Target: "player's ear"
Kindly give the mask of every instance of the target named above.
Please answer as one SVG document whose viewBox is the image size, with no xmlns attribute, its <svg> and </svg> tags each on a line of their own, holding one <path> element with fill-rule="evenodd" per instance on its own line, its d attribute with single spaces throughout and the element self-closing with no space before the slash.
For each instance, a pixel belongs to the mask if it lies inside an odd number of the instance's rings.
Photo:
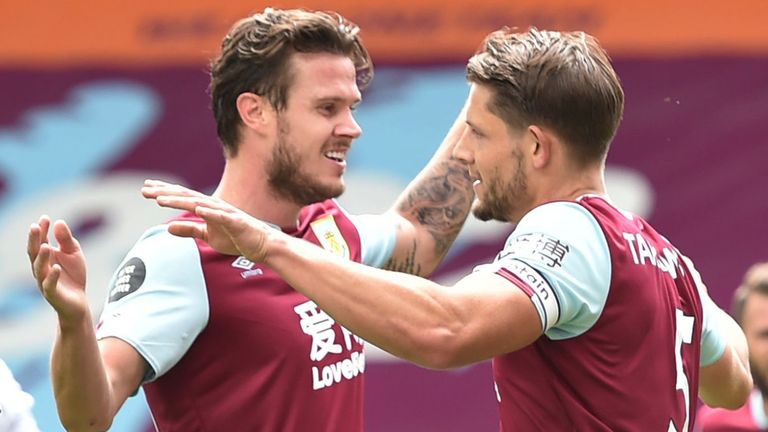
<svg viewBox="0 0 768 432">
<path fill-rule="evenodd" d="M 265 127 L 269 125 L 274 118 L 275 111 L 272 105 L 266 97 L 249 92 L 244 92 L 239 95 L 236 101 L 236 106 L 241 120 L 246 127 L 259 131 L 263 131 Z"/>
<path fill-rule="evenodd" d="M 553 137 L 543 129 L 536 125 L 530 125 L 527 130 L 528 136 L 531 160 L 535 168 L 543 168 L 550 162 L 552 155 Z"/>
</svg>

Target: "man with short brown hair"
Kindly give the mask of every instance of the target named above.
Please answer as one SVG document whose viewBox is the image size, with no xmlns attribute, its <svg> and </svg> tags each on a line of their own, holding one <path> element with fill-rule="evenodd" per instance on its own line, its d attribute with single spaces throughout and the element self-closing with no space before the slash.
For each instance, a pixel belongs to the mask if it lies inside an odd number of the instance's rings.
<svg viewBox="0 0 768 432">
<path fill-rule="evenodd" d="M 165 224 L 149 229 L 123 260 L 112 279 L 110 293 L 95 332 L 85 294 L 85 262 L 82 251 L 63 220 L 54 224 L 46 215 L 30 228 L 28 252 L 40 290 L 59 316 L 59 330 L 52 354 L 53 387 L 62 424 L 72 430 L 106 430 L 126 398 L 143 386 L 156 427 L 161 431 L 297 431 L 359 432 L 363 427 L 363 378 L 366 362 L 362 340 L 338 323 L 269 268 L 244 257 L 223 255 L 204 243 L 171 236 Z M 450 155 L 464 127 L 461 117 L 429 165 L 414 179 L 391 209 L 382 215 L 349 215 L 334 199 L 346 189 L 343 176 L 352 144 L 362 133 L 353 113 L 374 70 L 356 26 L 336 13 L 268 9 L 237 22 L 223 42 L 221 55 L 213 62 L 211 73 L 212 108 L 225 157 L 224 171 L 214 195 L 230 202 L 293 237 L 322 247 L 342 258 L 377 267 L 426 275 L 434 270 L 457 235 L 469 211 L 473 193 L 466 168 Z M 202 219 L 188 212 L 174 221 L 198 222 Z M 50 227 L 60 246 L 52 247 L 47 240 Z"/>
<path fill-rule="evenodd" d="M 746 401 L 751 387 L 746 342 L 739 326 L 712 302 L 692 262 L 642 218 L 616 207 L 607 195 L 604 179 L 605 159 L 623 112 L 624 92 L 607 56 L 595 38 L 582 32 L 529 31 L 515 32 L 504 29 L 490 34 L 467 66 L 467 75 L 471 86 L 466 118 L 467 129 L 454 150 L 454 157 L 467 164 L 477 196 L 472 210 L 477 218 L 507 221 L 516 227 L 493 262 L 481 266 L 449 288 L 411 275 L 388 272 L 339 260 L 305 242 L 296 241 L 222 200 L 158 182 L 149 182 L 142 192 L 162 205 L 196 212 L 204 221 L 171 223 L 172 234 L 204 240 L 219 250 L 242 254 L 254 262 L 264 262 L 350 330 L 393 354 L 426 367 L 453 368 L 492 358 L 503 431 L 692 431 L 697 395 L 710 405 L 737 408 Z"/>
</svg>

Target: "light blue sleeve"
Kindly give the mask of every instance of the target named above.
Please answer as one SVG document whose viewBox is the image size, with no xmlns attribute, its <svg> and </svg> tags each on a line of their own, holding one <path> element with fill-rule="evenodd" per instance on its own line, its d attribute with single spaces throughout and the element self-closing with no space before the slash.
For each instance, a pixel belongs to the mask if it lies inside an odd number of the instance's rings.
<svg viewBox="0 0 768 432">
<path fill-rule="evenodd" d="M 564 202 L 553 202 L 538 207 L 524 216 L 493 263 L 477 267 L 475 271 L 491 271 L 518 282 L 517 285 L 527 292 L 539 313 L 545 335 L 551 339 L 566 339 L 578 336 L 590 329 L 601 315 L 609 292 L 611 277 L 611 260 L 607 241 L 596 219 L 584 208 L 576 203 Z"/>
<path fill-rule="evenodd" d="M 382 268 L 391 257 L 395 247 L 396 241 L 396 222 L 392 217 L 384 215 L 367 215 L 348 215 L 357 228 L 360 237 L 362 252 L 362 263 L 373 267 Z"/>
<path fill-rule="evenodd" d="M 209 316 L 207 292 L 198 250 L 194 239 L 176 237 L 167 232 L 167 226 L 163 225 L 148 230 L 128 254 L 112 278 L 107 301 L 102 312 L 97 332 L 97 338 L 116 337 L 133 346 L 151 366 L 151 370 L 145 380 L 150 381 L 166 373 L 180 360 L 207 323 Z"/>
<path fill-rule="evenodd" d="M 685 256 L 681 255 L 689 270 L 696 285 L 701 299 L 703 316 L 700 359 L 700 366 L 704 367 L 712 364 L 721 358 L 726 349 L 727 337 L 725 330 L 727 326 L 721 324 L 722 320 L 729 319 L 724 311 L 718 307 L 710 297 L 699 273 L 695 268 L 691 260 Z"/>
</svg>

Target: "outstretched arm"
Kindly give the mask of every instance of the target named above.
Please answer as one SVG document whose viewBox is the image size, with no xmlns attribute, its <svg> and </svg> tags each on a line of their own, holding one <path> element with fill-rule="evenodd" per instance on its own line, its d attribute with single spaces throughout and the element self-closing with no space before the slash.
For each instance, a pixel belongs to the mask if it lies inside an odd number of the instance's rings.
<svg viewBox="0 0 768 432">
<path fill-rule="evenodd" d="M 146 368 L 146 363 L 130 345 L 118 339 L 109 338 L 97 343 L 85 291 L 86 275 L 85 259 L 78 242 L 64 221 L 57 221 L 53 226 L 53 232 L 59 246 L 55 247 L 49 244 L 47 239 L 51 221 L 47 216 L 42 216 L 38 222 L 31 225 L 28 238 L 27 251 L 38 286 L 42 294 L 57 313 L 59 325 L 52 352 L 51 367 L 53 387 L 60 419 L 67 430 L 87 431 L 108 429 L 117 410 L 138 386 Z"/>
<path fill-rule="evenodd" d="M 496 274 L 480 273 L 469 275 L 452 287 L 446 287 L 416 276 L 373 268 L 336 257 L 308 242 L 288 236 L 222 201 L 176 186 L 148 180 L 143 191 L 145 196 L 155 198 L 160 205 L 195 212 L 204 219 L 203 223 L 183 221 L 172 222 L 169 226 L 171 234 L 202 239 L 221 251 L 235 251 L 253 261 L 264 263 L 277 272 L 293 287 L 313 300 L 340 323 L 368 341 L 397 356 L 427 367 L 438 368 L 457 367 L 516 350 L 533 342 L 543 332 L 538 313 L 527 295 Z"/>
<path fill-rule="evenodd" d="M 338 258 L 311 244 L 280 234 L 265 243 L 265 263 L 280 274 L 292 286 L 309 297 L 339 322 L 366 340 L 396 356 L 426 367 L 440 369 L 459 367 L 481 361 L 519 349 L 535 341 L 542 333 L 538 312 L 526 294 L 503 278 L 493 273 L 472 273 L 450 287 L 442 286 L 426 279 L 408 274 L 377 269 Z"/>
<path fill-rule="evenodd" d="M 462 110 L 434 156 L 416 178 L 409 184 L 389 211 L 383 217 L 396 217 L 397 231 L 397 239 L 394 251 L 384 268 L 424 276 L 431 274 L 443 258 L 458 234 L 467 216 L 474 197 L 472 186 L 466 166 L 452 157 L 452 152 L 465 130 L 465 110 Z"/>
</svg>

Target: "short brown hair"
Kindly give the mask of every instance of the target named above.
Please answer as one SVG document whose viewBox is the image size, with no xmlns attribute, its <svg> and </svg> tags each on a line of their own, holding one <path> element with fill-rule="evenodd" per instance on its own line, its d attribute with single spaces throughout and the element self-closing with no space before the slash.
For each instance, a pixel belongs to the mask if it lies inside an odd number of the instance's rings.
<svg viewBox="0 0 768 432">
<path fill-rule="evenodd" d="M 232 28 L 222 42 L 220 56 L 212 61 L 210 90 L 212 99 L 212 108 L 217 125 L 217 132 L 227 154 L 234 156 L 237 152 L 239 126 L 241 121 L 236 106 L 237 97 L 244 92 L 252 92 L 266 97 L 276 110 L 285 110 L 288 91 L 294 79 L 290 69 L 290 59 L 294 53 L 330 53 L 348 56 L 353 62 L 357 71 L 358 85 L 362 91 L 373 78 L 373 66 L 367 50 L 358 34 L 359 28 L 337 13 L 301 10 L 282 10 L 267 8 L 261 13 L 239 20 Z"/>
<path fill-rule="evenodd" d="M 604 159 L 623 114 L 624 94 L 619 80 L 606 53 L 595 38 L 583 32 L 565 32 L 543 31 L 532 28 L 521 34 L 505 28 L 488 35 L 477 52 L 468 62 L 467 77 L 470 82 L 490 86 L 496 95 L 489 109 L 501 118 L 511 129 L 522 129 L 534 123 L 550 128 L 568 145 L 577 161 L 587 163 Z"/>
<path fill-rule="evenodd" d="M 734 319 L 740 324 L 742 324 L 743 314 L 747 300 L 751 294 L 755 293 L 764 295 L 768 295 L 768 262 L 761 262 L 752 265 L 747 271 L 741 284 L 734 293 L 731 312 Z"/>
</svg>

